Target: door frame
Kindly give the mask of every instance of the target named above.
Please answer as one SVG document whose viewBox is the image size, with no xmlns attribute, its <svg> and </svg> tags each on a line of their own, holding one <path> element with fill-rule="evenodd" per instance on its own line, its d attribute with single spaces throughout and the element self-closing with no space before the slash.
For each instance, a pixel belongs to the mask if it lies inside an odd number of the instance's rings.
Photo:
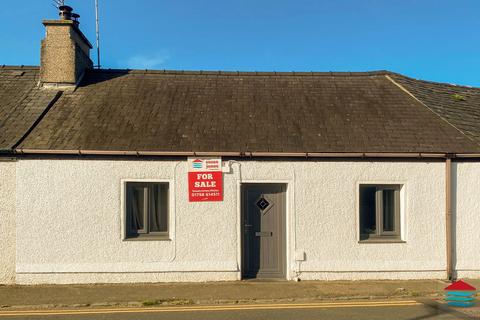
<svg viewBox="0 0 480 320">
<path fill-rule="evenodd" d="M 285 194 L 285 239 L 284 237 L 285 245 L 285 280 L 292 280 L 291 267 L 291 252 L 290 247 L 291 241 L 290 241 L 292 234 L 294 235 L 295 226 L 292 226 L 291 212 L 290 207 L 293 202 L 293 192 L 290 187 L 293 182 L 292 180 L 237 180 L 237 250 L 238 280 L 242 280 L 243 270 L 243 235 L 242 233 L 243 229 L 242 224 L 243 212 L 242 185 L 249 184 L 276 184 L 283 185 L 285 189 L 284 196 Z"/>
</svg>

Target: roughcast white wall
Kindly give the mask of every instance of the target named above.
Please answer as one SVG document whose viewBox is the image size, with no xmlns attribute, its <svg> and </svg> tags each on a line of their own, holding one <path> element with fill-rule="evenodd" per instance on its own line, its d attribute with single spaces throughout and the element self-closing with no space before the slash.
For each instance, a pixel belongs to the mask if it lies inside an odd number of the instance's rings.
<svg viewBox="0 0 480 320">
<path fill-rule="evenodd" d="M 186 161 L 38 160 L 17 161 L 17 282 L 26 284 L 43 283 L 131 282 L 231 280 L 240 279 L 239 187 L 241 182 L 281 182 L 287 184 L 287 229 L 288 278 L 317 279 L 374 279 L 445 278 L 445 166 L 444 162 L 292 161 L 243 161 L 232 163 L 230 172 L 224 174 L 224 202 L 188 203 Z M 171 180 L 171 241 L 123 241 L 122 236 L 122 182 L 127 179 Z M 357 192 L 359 183 L 402 183 L 402 225 L 403 243 L 358 243 L 358 208 Z M 305 252 L 306 261 L 300 262 L 294 259 Z"/>
<path fill-rule="evenodd" d="M 454 163 L 452 173 L 456 182 L 456 187 L 453 194 L 454 205 L 453 212 L 454 221 L 453 225 L 455 234 L 454 239 L 454 269 L 456 270 L 458 278 L 480 278 L 480 163 L 474 162 L 462 162 L 460 163 Z"/>
<path fill-rule="evenodd" d="M 15 281 L 15 194 L 16 162 L 10 161 L 0 161 L 0 284 L 13 284 Z"/>
</svg>

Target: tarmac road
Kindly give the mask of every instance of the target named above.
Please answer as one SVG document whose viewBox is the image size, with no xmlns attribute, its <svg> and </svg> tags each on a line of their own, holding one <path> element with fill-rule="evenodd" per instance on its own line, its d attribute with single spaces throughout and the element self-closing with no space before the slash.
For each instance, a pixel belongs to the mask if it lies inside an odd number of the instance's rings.
<svg viewBox="0 0 480 320">
<path fill-rule="evenodd" d="M 7 319 L 56 319 L 71 319 L 76 320 L 85 319 L 92 320 L 97 319 L 114 320 L 136 319 L 181 320 L 191 319 L 214 320 L 230 320 L 245 319 L 258 320 L 267 319 L 288 320 L 297 319 L 301 320 L 358 319 L 362 320 L 389 319 L 421 320 L 436 319 L 472 319 L 466 315 L 443 305 L 428 300 L 421 302 L 411 300 L 405 301 L 374 301 L 319 303 L 291 304 L 262 304 L 240 305 L 192 306 L 142 308 L 77 309 L 67 310 L 62 310 L 0 311 L 0 320 Z"/>
</svg>

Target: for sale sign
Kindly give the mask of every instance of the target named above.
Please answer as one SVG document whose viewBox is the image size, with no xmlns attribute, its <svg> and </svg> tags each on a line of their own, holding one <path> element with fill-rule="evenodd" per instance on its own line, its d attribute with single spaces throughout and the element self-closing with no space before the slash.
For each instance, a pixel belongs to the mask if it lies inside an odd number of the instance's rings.
<svg viewBox="0 0 480 320">
<path fill-rule="evenodd" d="M 222 178 L 222 174 L 221 170 L 216 172 L 188 172 L 189 184 L 189 202 L 212 201 L 223 201 Z"/>
<path fill-rule="evenodd" d="M 188 158 L 189 170 L 188 174 L 189 194 L 189 202 L 214 201 L 223 201 L 223 187 L 222 166 L 220 158 Z"/>
</svg>

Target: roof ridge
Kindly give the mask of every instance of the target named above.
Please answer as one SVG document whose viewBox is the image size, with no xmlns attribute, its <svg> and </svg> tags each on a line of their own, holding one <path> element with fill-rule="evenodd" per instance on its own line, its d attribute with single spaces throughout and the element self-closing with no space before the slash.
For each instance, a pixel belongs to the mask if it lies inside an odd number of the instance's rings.
<svg viewBox="0 0 480 320">
<path fill-rule="evenodd" d="M 457 130 L 461 135 L 466 137 L 469 141 L 473 142 L 475 145 L 480 146 L 480 143 L 479 143 L 474 139 L 465 134 L 465 133 L 456 126 L 442 116 L 431 108 L 425 103 L 423 102 L 412 93 L 406 88 L 397 82 L 388 75 L 385 75 L 385 77 L 400 89 L 406 93 L 434 114 L 444 122 Z"/>
<path fill-rule="evenodd" d="M 428 80 L 419 79 L 407 76 L 399 73 L 393 72 L 387 72 L 390 74 L 396 76 L 402 77 L 406 79 L 418 82 L 426 83 L 428 84 L 441 85 L 448 86 L 456 88 L 464 88 L 469 89 L 480 90 L 480 87 L 476 87 L 472 86 L 464 85 L 450 83 L 440 82 Z"/>
<path fill-rule="evenodd" d="M 88 72 L 101 73 L 121 73 L 144 74 L 163 74 L 186 75 L 218 75 L 241 76 L 316 76 L 375 76 L 389 74 L 392 72 L 384 70 L 364 71 L 330 71 L 326 72 L 310 71 L 246 71 L 200 70 L 166 70 L 168 69 L 161 70 L 139 69 L 92 69 Z"/>
<path fill-rule="evenodd" d="M 430 84 L 449 86 L 455 88 L 463 88 L 467 89 L 480 90 L 480 87 L 441 82 L 414 78 L 400 73 L 382 69 L 378 70 L 364 71 L 239 71 L 217 70 L 170 70 L 164 69 L 160 70 L 156 69 L 123 69 L 109 68 L 107 69 L 91 69 L 90 72 L 101 73 L 99 72 L 112 73 L 120 73 L 149 74 L 164 74 L 187 75 L 221 75 L 244 76 L 251 76 L 255 75 L 266 76 L 380 76 L 389 75 L 398 76 L 410 80 Z M 41 66 L 29 65 L 0 65 L 0 70 L 39 70 Z"/>
</svg>

